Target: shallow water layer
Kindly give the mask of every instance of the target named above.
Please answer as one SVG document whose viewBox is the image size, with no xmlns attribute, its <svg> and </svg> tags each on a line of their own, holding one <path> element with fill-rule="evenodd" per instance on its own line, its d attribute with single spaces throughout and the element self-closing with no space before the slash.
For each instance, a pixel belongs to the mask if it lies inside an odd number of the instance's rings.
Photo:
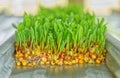
<svg viewBox="0 0 120 78">
<path fill-rule="evenodd" d="M 38 67 L 32 68 L 22 67 L 24 68 L 17 67 L 17 68 L 15 67 L 12 73 L 10 78 L 115 78 L 112 74 L 108 69 L 105 64 L 100 65 L 90 64 L 92 65 L 84 64 L 83 65 L 79 65 L 65 66 L 45 66 L 45 65 Z"/>
</svg>

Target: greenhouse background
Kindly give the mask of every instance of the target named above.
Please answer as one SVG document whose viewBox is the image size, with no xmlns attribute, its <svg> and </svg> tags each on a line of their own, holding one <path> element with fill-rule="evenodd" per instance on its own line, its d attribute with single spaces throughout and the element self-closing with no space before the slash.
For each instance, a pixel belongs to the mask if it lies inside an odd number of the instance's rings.
<svg viewBox="0 0 120 78">
<path fill-rule="evenodd" d="M 0 0 L 0 78 L 120 78 L 120 74 L 119 76 L 120 70 L 120 63 L 119 59 L 120 55 L 120 10 L 120 0 Z M 105 44 L 105 48 L 107 51 L 105 58 L 105 62 L 104 62 L 100 64 L 83 64 L 65 65 L 61 66 L 57 65 L 52 65 L 52 64 L 48 66 L 48 65 L 33 66 L 28 67 L 23 65 L 23 67 L 21 66 L 16 66 L 16 64 L 19 65 L 16 61 L 15 54 L 16 56 L 16 31 L 15 27 L 19 27 L 19 23 L 24 21 L 25 13 L 28 14 L 29 14 L 33 17 L 37 15 L 39 13 L 43 13 L 43 16 L 45 12 L 39 9 L 44 7 L 51 10 L 50 12 L 46 13 L 49 16 L 49 14 L 56 16 L 55 15 L 51 13 L 53 9 L 57 7 L 64 8 L 68 6 L 70 4 L 71 4 L 83 6 L 83 9 L 85 13 L 88 12 L 91 14 L 95 14 L 97 18 L 102 19 L 100 18 L 104 18 L 105 20 L 106 26 L 107 28 L 105 36 L 106 39 Z M 79 13 L 77 8 L 71 7 L 74 8 L 74 11 Z M 59 13 L 59 11 L 56 15 L 61 15 L 65 10 L 64 11 Z M 41 16 L 41 18 L 39 19 L 45 18 L 49 18 L 49 17 Z"/>
</svg>

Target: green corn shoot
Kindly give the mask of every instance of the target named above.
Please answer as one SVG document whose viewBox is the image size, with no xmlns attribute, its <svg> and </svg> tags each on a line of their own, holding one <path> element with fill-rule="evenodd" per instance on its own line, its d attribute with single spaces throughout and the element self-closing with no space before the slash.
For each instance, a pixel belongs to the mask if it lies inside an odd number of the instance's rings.
<svg viewBox="0 0 120 78">
<path fill-rule="evenodd" d="M 87 13 L 84 13 L 83 8 L 82 6 L 76 5 L 70 4 L 72 5 L 68 5 L 68 7 L 63 8 L 57 7 L 53 9 L 41 8 L 37 15 L 33 16 L 29 15 L 30 14 L 25 13 L 23 17 L 23 22 L 19 22 L 18 26 L 13 25 L 14 28 L 16 28 L 16 44 L 22 46 L 23 43 L 24 48 L 27 48 L 27 43 L 29 40 L 31 44 L 30 46 L 31 50 L 34 50 L 39 43 L 41 47 L 40 49 L 44 51 L 46 46 L 48 46 L 47 49 L 53 51 L 55 51 L 56 54 L 62 52 L 65 47 L 68 51 L 74 48 L 74 49 L 79 48 L 83 48 L 83 49 L 86 53 L 88 47 L 89 48 L 94 48 L 91 46 L 95 46 L 97 44 L 101 47 L 98 49 L 96 49 L 96 53 L 100 49 L 101 54 L 102 52 L 105 47 L 105 41 L 106 25 L 104 21 L 106 20 L 102 19 L 98 19 L 94 14 Z"/>
</svg>

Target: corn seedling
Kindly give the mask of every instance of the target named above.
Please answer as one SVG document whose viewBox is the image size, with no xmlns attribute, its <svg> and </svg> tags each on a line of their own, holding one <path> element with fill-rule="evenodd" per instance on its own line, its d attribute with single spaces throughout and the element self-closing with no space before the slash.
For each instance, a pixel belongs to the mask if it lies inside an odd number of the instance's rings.
<svg viewBox="0 0 120 78">
<path fill-rule="evenodd" d="M 38 64 L 43 64 L 60 65 L 64 65 L 62 64 L 69 65 L 75 64 L 90 63 L 101 63 L 104 61 L 106 52 L 105 47 L 105 39 L 106 29 L 106 25 L 103 18 L 102 19 L 98 19 L 94 14 L 86 13 L 83 10 L 83 8 L 77 5 L 73 5 L 71 4 L 64 8 L 57 7 L 53 9 L 41 8 L 37 15 L 33 16 L 29 15 L 30 14 L 25 13 L 23 17 L 23 21 L 18 24 L 18 26 L 13 25 L 14 28 L 16 28 L 16 52 L 14 56 L 15 56 L 16 63 L 19 67 L 20 65 L 27 66 L 35 66 Z"/>
</svg>

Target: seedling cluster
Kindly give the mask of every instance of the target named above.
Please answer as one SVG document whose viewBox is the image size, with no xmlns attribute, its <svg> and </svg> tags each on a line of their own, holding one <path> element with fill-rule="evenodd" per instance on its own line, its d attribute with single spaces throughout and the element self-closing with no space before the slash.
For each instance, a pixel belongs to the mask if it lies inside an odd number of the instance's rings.
<svg viewBox="0 0 120 78">
<path fill-rule="evenodd" d="M 83 7 L 82 6 L 74 5 L 71 4 L 64 8 L 57 7 L 53 9 L 44 8 L 40 8 L 40 10 L 37 15 L 33 16 L 29 15 L 30 14 L 25 13 L 23 17 L 23 21 L 18 24 L 18 26 L 13 25 L 16 29 L 16 36 L 15 49 L 16 51 L 14 57 L 15 57 L 16 65 L 19 66 L 35 66 L 43 64 L 50 65 L 64 65 L 81 64 L 86 63 L 91 64 L 95 63 L 99 64 L 104 62 L 105 57 L 106 53 L 105 45 L 105 41 L 106 25 L 103 18 L 101 19 L 99 19 L 93 14 L 88 13 L 83 11 Z"/>
</svg>

